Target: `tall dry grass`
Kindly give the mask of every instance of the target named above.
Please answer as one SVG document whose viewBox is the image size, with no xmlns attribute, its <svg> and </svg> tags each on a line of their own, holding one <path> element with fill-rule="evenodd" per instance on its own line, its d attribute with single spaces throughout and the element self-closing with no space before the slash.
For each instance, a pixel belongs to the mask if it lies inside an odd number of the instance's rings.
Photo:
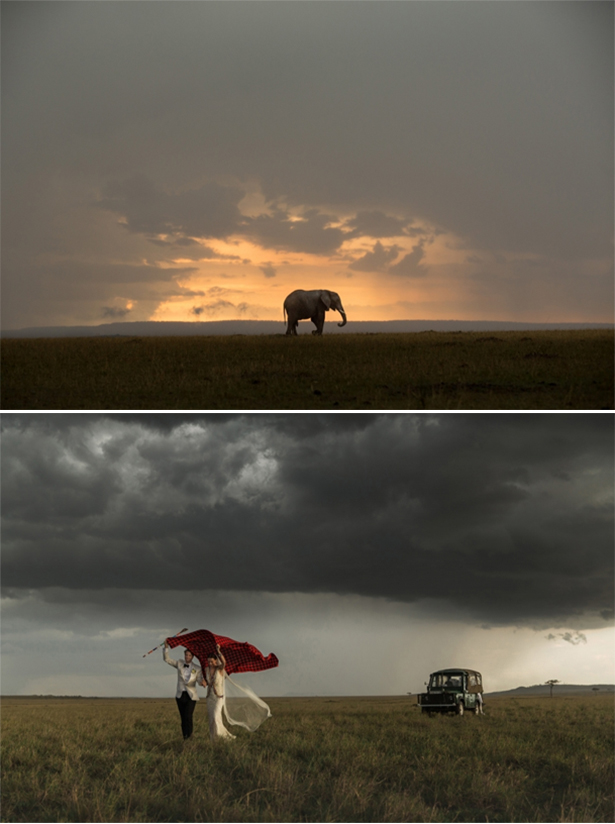
<svg viewBox="0 0 615 824">
<path fill-rule="evenodd" d="M 613 332 L 608 330 L 573 331 L 477 333 L 352 334 L 317 337 L 258 336 L 163 338 L 4 339 L 2 343 L 2 405 L 4 409 L 234 409 L 613 409 Z"/>
<path fill-rule="evenodd" d="M 173 700 L 3 700 L 2 820 L 14 822 L 174 821 L 345 821 L 508 822 L 613 821 L 613 696 L 592 696 L 587 698 L 487 699 L 485 717 L 422 717 L 411 698 L 270 699 L 273 716 L 253 735 L 240 730 L 235 741 L 214 743 L 208 741 L 205 706 L 197 706 L 195 738 L 184 747 L 180 734 L 178 714 Z"/>
</svg>

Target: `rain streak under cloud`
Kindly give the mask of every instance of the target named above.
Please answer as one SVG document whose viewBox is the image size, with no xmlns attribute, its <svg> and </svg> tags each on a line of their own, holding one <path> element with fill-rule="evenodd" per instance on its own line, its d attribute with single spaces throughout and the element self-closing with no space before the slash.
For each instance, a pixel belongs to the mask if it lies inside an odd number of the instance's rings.
<svg viewBox="0 0 615 824">
<path fill-rule="evenodd" d="M 613 59 L 612 4 L 599 2 L 499 3 L 250 3 L 2 3 L 3 93 L 3 321 L 5 329 L 29 325 L 92 324 L 113 320 L 281 319 L 284 295 L 296 288 L 330 288 L 340 293 L 351 321 L 401 318 L 610 322 L 612 301 Z"/>
</svg>

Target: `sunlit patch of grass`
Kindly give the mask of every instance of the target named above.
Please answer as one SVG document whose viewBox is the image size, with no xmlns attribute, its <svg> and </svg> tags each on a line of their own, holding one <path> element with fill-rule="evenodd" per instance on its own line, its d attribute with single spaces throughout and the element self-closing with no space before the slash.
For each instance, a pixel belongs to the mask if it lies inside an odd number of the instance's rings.
<svg viewBox="0 0 615 824">
<path fill-rule="evenodd" d="M 7 699 L 3 700 L 2 821 L 431 821 L 613 821 L 613 696 L 586 697 L 488 700 L 485 717 L 424 717 L 410 698 L 270 699 L 273 716 L 253 736 L 239 729 L 236 741 L 209 742 L 204 707 L 197 706 L 195 736 L 186 746 L 182 743 L 174 700 L 47 700 Z"/>
<path fill-rule="evenodd" d="M 609 330 L 577 330 L 573 331 L 503 332 L 496 334 L 427 332 L 402 334 L 306 336 L 263 336 L 151 338 L 5 339 L 2 343 L 2 403 L 4 409 L 327 409 L 613 409 L 613 333 Z"/>
</svg>

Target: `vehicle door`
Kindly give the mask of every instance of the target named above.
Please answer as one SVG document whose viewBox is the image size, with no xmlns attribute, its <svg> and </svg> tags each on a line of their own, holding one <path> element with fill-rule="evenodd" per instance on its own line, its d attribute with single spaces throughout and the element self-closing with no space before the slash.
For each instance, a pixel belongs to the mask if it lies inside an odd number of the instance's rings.
<svg viewBox="0 0 615 824">
<path fill-rule="evenodd" d="M 475 709 L 477 700 L 476 691 L 475 691 L 478 685 L 477 677 L 473 674 L 466 674 L 465 679 L 465 705 L 467 709 Z"/>
</svg>

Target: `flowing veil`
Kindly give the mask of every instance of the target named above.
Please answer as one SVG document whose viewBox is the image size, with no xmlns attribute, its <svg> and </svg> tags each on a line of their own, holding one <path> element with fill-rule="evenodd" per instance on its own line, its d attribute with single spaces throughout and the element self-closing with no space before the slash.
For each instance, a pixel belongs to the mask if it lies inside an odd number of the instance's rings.
<svg viewBox="0 0 615 824">
<path fill-rule="evenodd" d="M 246 685 L 240 685 L 227 674 L 225 682 L 225 696 L 224 711 L 227 721 L 233 725 L 239 725 L 253 733 L 267 718 L 271 717 L 271 713 L 267 704 L 260 698 Z"/>
</svg>

